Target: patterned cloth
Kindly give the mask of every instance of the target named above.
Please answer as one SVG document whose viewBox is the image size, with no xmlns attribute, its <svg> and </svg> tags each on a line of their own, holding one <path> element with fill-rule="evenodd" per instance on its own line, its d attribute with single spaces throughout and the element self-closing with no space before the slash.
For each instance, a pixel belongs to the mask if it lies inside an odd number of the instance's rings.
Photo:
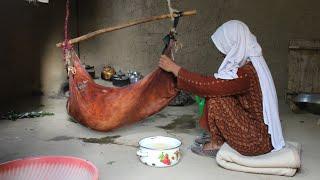
<svg viewBox="0 0 320 180">
<path fill-rule="evenodd" d="M 225 141 L 233 148 L 243 155 L 251 156 L 264 154 L 269 152 L 273 149 L 267 127 L 264 123 L 263 119 L 262 100 L 262 94 L 260 88 L 259 81 L 255 69 L 251 63 L 247 63 L 244 67 L 239 68 L 238 73 L 239 78 L 231 80 L 223 80 L 208 76 L 204 76 L 196 73 L 190 72 L 182 68 L 179 72 L 177 80 L 177 87 L 182 90 L 187 91 L 206 98 L 206 105 L 205 112 L 200 121 L 200 126 L 209 131 L 212 135 L 212 140 L 221 146 Z"/>
</svg>

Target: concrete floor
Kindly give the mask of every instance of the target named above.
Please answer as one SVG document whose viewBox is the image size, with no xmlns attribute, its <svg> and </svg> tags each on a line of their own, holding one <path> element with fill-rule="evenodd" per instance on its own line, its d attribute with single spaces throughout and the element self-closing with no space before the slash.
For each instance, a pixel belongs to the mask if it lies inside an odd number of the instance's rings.
<svg viewBox="0 0 320 180">
<path fill-rule="evenodd" d="M 15 121 L 10 121 L 6 120 L 0 121 L 0 162 L 31 156 L 44 155 L 65 155 L 74 156 L 86 159 L 94 163 L 98 168 L 100 172 L 100 179 L 104 180 L 108 179 L 115 180 L 132 180 L 137 179 L 141 180 L 158 179 L 174 180 L 181 179 L 185 180 L 226 179 L 286 179 L 288 178 L 275 176 L 250 174 L 225 170 L 217 165 L 214 159 L 202 157 L 192 154 L 190 150 L 190 145 L 199 132 L 194 126 L 197 119 L 197 107 L 193 105 L 185 107 L 168 107 L 158 114 L 136 124 L 106 133 L 93 131 L 69 120 L 65 108 L 66 99 L 61 99 L 47 98 L 40 103 L 44 105 L 38 108 L 55 113 L 55 115 L 41 118 L 27 119 L 22 119 Z M 281 116 L 286 140 L 295 141 L 302 143 L 303 150 L 302 155 L 302 168 L 293 179 L 319 179 L 320 173 L 320 156 L 319 152 L 320 146 L 320 130 L 319 117 L 311 114 L 295 114 L 291 113 L 285 104 L 280 103 Z M 182 149 L 183 157 L 180 163 L 174 167 L 162 169 L 148 167 L 141 163 L 136 156 L 136 146 L 140 138 L 155 135 L 160 135 L 171 136 L 179 138 L 183 143 Z M 21 110 L 27 110 L 34 106 L 28 104 L 18 104 L 16 107 Z M 82 138 L 97 138 L 95 143 L 86 143 Z M 171 125 L 165 129 L 158 127 L 167 125 Z M 111 136 L 121 136 L 112 140 Z M 104 140 L 103 137 L 110 137 Z"/>
</svg>

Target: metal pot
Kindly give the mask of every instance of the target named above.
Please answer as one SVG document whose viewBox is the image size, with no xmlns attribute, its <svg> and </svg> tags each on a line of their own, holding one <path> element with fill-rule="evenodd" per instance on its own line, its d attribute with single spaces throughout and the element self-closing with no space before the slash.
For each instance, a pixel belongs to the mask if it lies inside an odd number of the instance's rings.
<svg viewBox="0 0 320 180">
<path fill-rule="evenodd" d="M 161 136 L 154 136 L 156 137 L 151 137 L 145 138 L 139 141 L 139 148 L 137 152 L 137 154 L 141 162 L 149 166 L 156 167 L 168 167 L 176 165 L 180 160 L 181 159 L 180 146 L 183 144 L 179 140 L 174 138 Z"/>
<path fill-rule="evenodd" d="M 318 114 L 320 114 L 320 94 L 304 93 L 300 93 L 295 97 L 293 101 L 295 102 L 300 109 L 305 110 L 311 113 Z"/>
<path fill-rule="evenodd" d="M 128 74 L 130 81 L 131 84 L 133 84 L 137 82 L 143 78 L 144 77 L 140 74 L 142 73 L 129 71 Z"/>
<path fill-rule="evenodd" d="M 119 71 L 114 75 L 112 77 L 112 83 L 114 86 L 121 87 L 126 86 L 130 84 L 130 80 L 128 76 L 121 71 Z"/>
<path fill-rule="evenodd" d="M 117 75 L 113 76 L 112 80 L 112 84 L 115 86 L 120 87 L 126 86 L 130 84 L 130 81 L 128 77 L 124 76 L 115 76 Z"/>
</svg>

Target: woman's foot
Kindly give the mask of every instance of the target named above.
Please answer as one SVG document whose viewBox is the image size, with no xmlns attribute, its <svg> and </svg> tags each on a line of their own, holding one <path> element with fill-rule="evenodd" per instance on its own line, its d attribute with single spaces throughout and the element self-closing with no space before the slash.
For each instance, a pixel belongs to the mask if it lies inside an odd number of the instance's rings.
<svg viewBox="0 0 320 180">
<path fill-rule="evenodd" d="M 217 145 L 217 143 L 211 141 L 211 142 L 204 144 L 203 147 L 204 150 L 219 150 L 221 146 Z"/>
<path fill-rule="evenodd" d="M 209 143 L 210 142 L 210 138 L 203 138 L 199 137 L 201 138 L 196 138 L 194 141 L 195 145 L 199 145 Z"/>
<path fill-rule="evenodd" d="M 191 151 L 196 154 L 203 156 L 215 158 L 218 151 L 219 151 L 220 147 L 220 145 L 219 147 L 216 143 L 210 142 L 209 143 L 197 145 L 193 145 L 191 148 Z"/>
<path fill-rule="evenodd" d="M 211 140 L 211 136 L 207 133 L 205 132 L 203 133 L 199 136 L 196 138 L 194 142 L 195 142 L 195 145 L 199 145 L 209 143 Z"/>
<path fill-rule="evenodd" d="M 194 140 L 196 146 L 197 145 L 203 145 L 210 142 L 211 138 L 209 137 L 199 137 Z"/>
</svg>

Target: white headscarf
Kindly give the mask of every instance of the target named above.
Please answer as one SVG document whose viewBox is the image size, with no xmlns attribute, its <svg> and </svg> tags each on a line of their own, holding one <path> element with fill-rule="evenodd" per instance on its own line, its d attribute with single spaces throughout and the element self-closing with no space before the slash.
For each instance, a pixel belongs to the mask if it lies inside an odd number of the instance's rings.
<svg viewBox="0 0 320 180">
<path fill-rule="evenodd" d="M 240 21 L 232 20 L 227 22 L 217 29 L 217 31 L 211 36 L 212 40 L 220 52 L 226 55 L 226 56 L 219 68 L 218 73 L 213 74 L 215 77 L 221 79 L 234 79 L 238 78 L 237 74 L 238 68 L 243 66 L 247 60 L 251 61 L 257 73 L 259 79 L 263 100 L 263 112 L 264 122 L 268 127 L 268 132 L 271 136 L 271 139 L 274 150 L 280 150 L 285 144 L 282 133 L 281 123 L 280 122 L 278 108 L 278 103 L 276 91 L 272 77 L 268 67 L 262 54 L 262 50 L 255 37 L 250 31 L 246 24 Z"/>
</svg>

